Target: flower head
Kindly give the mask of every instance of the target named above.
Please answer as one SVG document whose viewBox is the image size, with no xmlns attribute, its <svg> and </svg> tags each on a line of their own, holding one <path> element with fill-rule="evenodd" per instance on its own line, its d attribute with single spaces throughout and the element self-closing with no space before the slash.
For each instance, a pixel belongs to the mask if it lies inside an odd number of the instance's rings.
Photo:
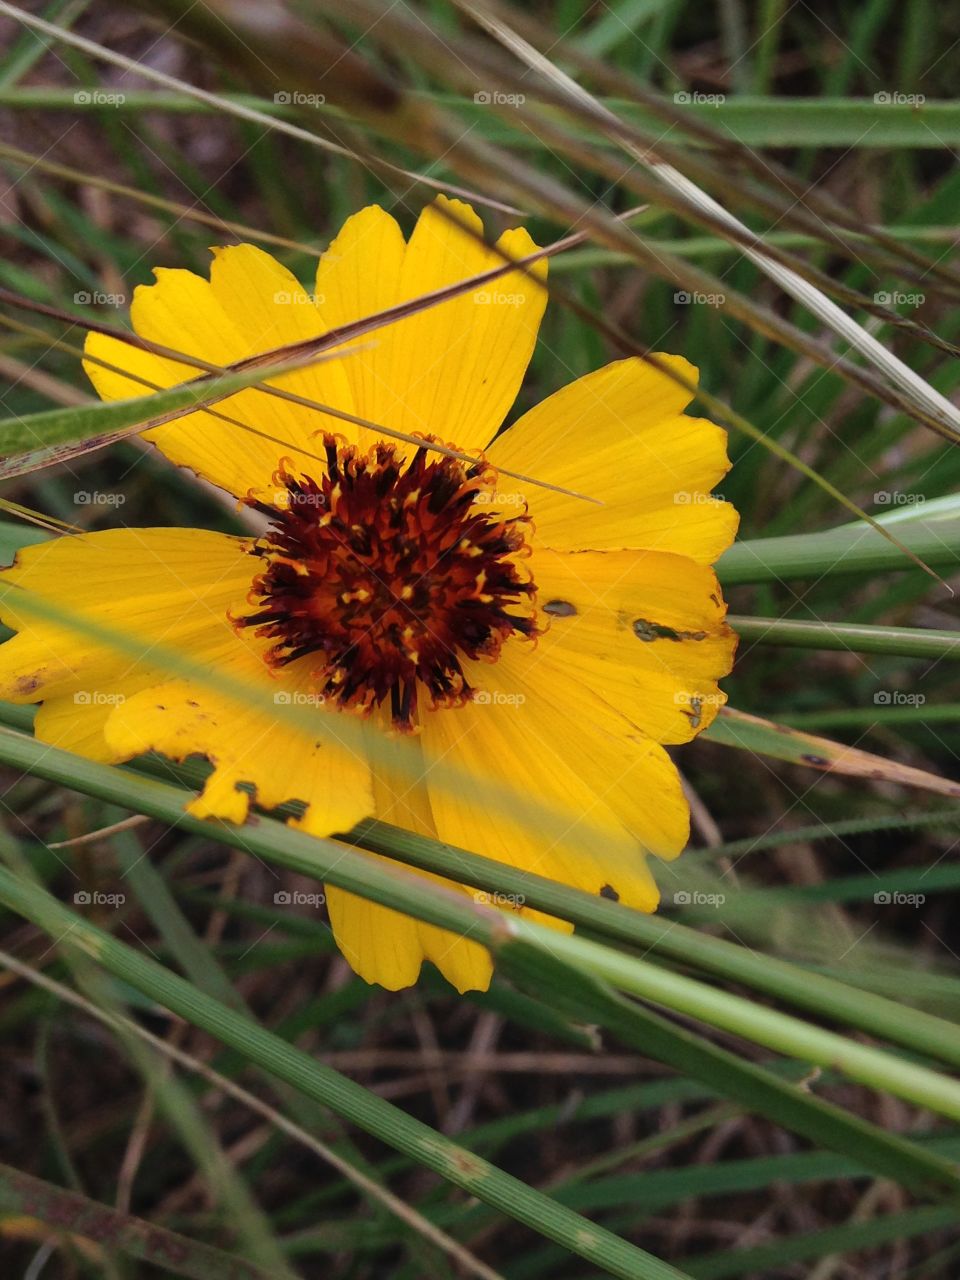
<svg viewBox="0 0 960 1280">
<path fill-rule="evenodd" d="M 214 767 L 191 812 L 241 822 L 253 797 L 264 809 L 299 800 L 298 826 L 318 835 L 343 832 L 370 814 L 648 911 L 659 898 L 645 855 L 676 856 L 688 838 L 688 809 L 664 744 L 685 742 L 711 721 L 724 699 L 716 680 L 730 670 L 735 642 L 711 565 L 735 536 L 736 512 L 709 492 L 728 468 L 723 430 L 683 412 L 691 397 L 671 377 L 640 359 L 621 360 L 567 385 L 501 432 L 533 350 L 545 302 L 545 263 L 382 326 L 360 349 L 276 380 L 300 402 L 254 389 L 145 433 L 160 450 L 260 513 L 263 532 L 242 538 L 195 530 L 117 528 L 28 547 L 1 577 L 144 641 L 138 660 L 5 604 L 3 619 L 19 633 L 0 649 L 0 698 L 40 703 L 35 732 L 44 740 L 99 760 L 123 761 L 151 748 L 175 759 L 204 754 Z M 392 217 L 374 206 L 351 218 L 319 262 L 313 295 L 269 255 L 247 244 L 216 250 L 209 281 L 181 270 L 157 270 L 157 284 L 136 290 L 131 321 L 141 337 L 219 366 L 325 332 L 502 264 L 501 253 L 482 244 L 480 221 L 468 206 L 442 198 L 423 212 L 407 244 Z M 336 940 L 356 972 L 393 989 L 415 981 L 424 957 L 462 990 L 489 983 L 490 956 L 476 943 L 328 886 L 328 906 Z M 92 333 L 85 368 L 103 399 L 125 398 L 196 377 L 196 368 Z M 309 702 L 318 730 L 309 736 L 194 679 L 172 677 L 151 653 L 160 644 L 283 702 Z M 412 781 L 339 729 L 357 716 L 381 739 L 401 736 L 422 763 Z M 547 835 L 489 795 L 526 794 L 563 817 L 561 833 Z M 304 404 L 304 400 L 418 438 L 411 445 Z M 525 231 L 506 232 L 497 247 L 514 260 L 535 250 Z M 445 762 L 458 770 L 457 787 L 436 781 Z M 691 378 L 686 361 L 659 357 Z"/>
</svg>

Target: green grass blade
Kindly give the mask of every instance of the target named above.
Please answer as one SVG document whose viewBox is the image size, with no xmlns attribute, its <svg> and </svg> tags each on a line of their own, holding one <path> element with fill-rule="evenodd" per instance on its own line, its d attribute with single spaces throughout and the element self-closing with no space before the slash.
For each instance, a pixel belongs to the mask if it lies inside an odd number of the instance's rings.
<svg viewBox="0 0 960 1280">
<path fill-rule="evenodd" d="M 960 633 L 923 628 L 799 621 L 781 618 L 730 616 L 727 620 L 743 640 L 807 649 L 886 654 L 908 657 L 932 659 L 960 659 Z"/>
<path fill-rule="evenodd" d="M 683 1273 L 581 1217 L 463 1148 L 397 1108 L 205 994 L 159 964 L 88 923 L 41 890 L 0 867 L 0 900 L 97 964 L 178 1015 L 205 1030 L 275 1076 L 396 1149 L 411 1156 L 453 1184 L 621 1280 L 682 1280 Z"/>
</svg>

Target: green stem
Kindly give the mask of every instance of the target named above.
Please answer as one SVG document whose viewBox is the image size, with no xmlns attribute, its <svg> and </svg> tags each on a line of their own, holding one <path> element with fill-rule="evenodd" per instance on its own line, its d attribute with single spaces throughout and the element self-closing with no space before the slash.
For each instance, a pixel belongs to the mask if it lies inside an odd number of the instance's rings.
<svg viewBox="0 0 960 1280">
<path fill-rule="evenodd" d="M 861 524 L 844 526 L 814 534 L 800 534 L 738 542 L 723 555 L 717 565 L 718 576 L 725 587 L 745 583 L 757 583 L 842 574 L 866 574 L 877 571 L 908 570 L 914 567 L 899 549 L 872 528 Z M 960 566 L 960 516 L 946 520 L 903 523 L 896 526 L 897 537 L 909 550 L 931 568 L 957 570 Z"/>
<path fill-rule="evenodd" d="M 960 659 L 960 633 L 940 630 L 873 625 L 732 616 L 728 620 L 732 628 L 744 639 L 790 647 L 886 654 L 910 657 L 937 659 L 941 658 Z"/>
</svg>

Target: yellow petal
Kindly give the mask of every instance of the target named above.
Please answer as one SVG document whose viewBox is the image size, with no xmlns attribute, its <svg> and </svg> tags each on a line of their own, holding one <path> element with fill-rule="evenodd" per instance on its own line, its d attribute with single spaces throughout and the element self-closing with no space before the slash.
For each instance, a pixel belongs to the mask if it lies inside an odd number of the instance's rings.
<svg viewBox="0 0 960 1280">
<path fill-rule="evenodd" d="M 239 643 L 227 619 L 227 609 L 242 601 L 252 581 L 251 558 L 243 552 L 244 540 L 217 533 L 193 530 L 121 528 L 53 539 L 21 549 L 13 566 L 0 572 L 0 581 L 20 587 L 91 622 L 143 641 L 143 655 L 136 658 L 60 624 L 40 620 L 17 602 L 16 592 L 8 592 L 0 609 L 0 617 L 19 633 L 0 648 L 0 697 L 24 704 L 66 695 L 80 710 L 110 707 L 110 696 L 138 690 L 141 677 L 167 679 L 150 655 L 157 644 L 187 651 L 197 660 L 216 663 Z"/>
<path fill-rule="evenodd" d="M 325 326 L 315 306 L 295 278 L 269 255 L 248 244 L 217 250 L 210 282 L 186 270 L 156 270 L 157 284 L 136 288 L 130 316 L 134 330 L 143 338 L 219 366 L 323 333 Z M 316 431 L 356 434 L 341 421 L 251 388 L 217 404 L 216 411 L 191 414 L 143 434 L 170 458 L 241 498 L 252 489 L 269 492 L 281 456 L 288 456 L 309 475 L 318 472 Z M 85 353 L 164 389 L 199 376 L 195 368 L 139 350 L 107 335 L 89 334 Z M 350 412 L 352 405 L 341 361 L 330 361 L 271 380 L 274 385 Z M 139 397 L 150 392 L 142 383 L 87 360 L 84 368 L 103 400 Z"/>
<path fill-rule="evenodd" d="M 547 296 L 539 282 L 546 277 L 545 262 L 535 267 L 536 280 L 516 270 L 488 285 L 425 310 L 369 334 L 370 349 L 351 357 L 344 366 L 360 416 L 403 432 L 434 435 L 465 450 L 480 450 L 493 438 L 515 398 L 534 347 Z M 319 264 L 316 289 L 320 311 L 330 329 L 502 265 L 503 257 L 475 237 L 482 236 L 482 222 L 467 204 L 441 197 L 422 213 L 407 247 L 393 219 L 379 208 L 369 208 L 350 218 Z M 505 232 L 497 244 L 507 255 L 519 259 L 537 248 L 524 230 Z"/>
<path fill-rule="evenodd" d="M 108 744 L 127 758 L 152 749 L 178 761 L 202 753 L 215 767 L 200 797 L 188 807 L 194 815 L 243 822 L 252 796 L 266 809 L 297 800 L 307 805 L 304 815 L 291 823 L 320 837 L 348 830 L 373 811 L 369 764 L 351 736 L 339 737 L 340 715 L 318 706 L 309 710 L 318 717 L 315 735 L 292 724 L 280 711 L 275 715 L 190 679 L 175 679 L 149 688 L 123 702 L 107 720 L 104 731 Z M 238 640 L 234 655 L 217 669 L 252 691 L 289 707 L 293 693 L 307 695 L 285 672 L 283 681 L 274 677 L 257 653 L 243 648 Z"/>
<path fill-rule="evenodd" d="M 548 629 L 538 642 L 535 664 L 578 673 L 583 682 L 656 742 L 683 743 L 710 724 L 727 698 L 715 682 L 731 670 L 737 639 L 724 622 L 726 610 L 714 571 L 681 556 L 649 551 L 555 552 L 537 550 L 530 565 L 538 590 L 538 604 Z"/>
<path fill-rule="evenodd" d="M 612 889 L 623 901 L 645 911 L 655 910 L 659 892 L 643 857 L 646 850 L 671 858 L 684 846 L 688 833 L 688 814 L 675 769 L 661 747 L 640 735 L 625 719 L 565 673 L 540 665 L 532 646 L 514 646 L 493 666 L 478 665 L 469 675 L 482 688 L 481 698 L 463 708 L 425 716 L 422 736 L 427 759 L 455 764 L 462 773 L 456 788 L 430 784 L 431 803 L 440 839 L 595 894 Z M 529 798 L 556 816 L 547 830 L 540 812 L 524 803 Z"/>
<path fill-rule="evenodd" d="M 399 913 L 328 884 L 327 899 L 334 936 L 352 968 L 367 981 L 395 990 L 416 982 L 423 960 L 431 960 L 457 991 L 488 988 L 493 966 L 487 950 L 469 939 Z M 381 820 L 430 837 L 437 836 L 425 781 L 389 767 L 389 761 L 381 758 L 372 778 L 376 816 Z M 471 893 L 462 886 L 425 872 L 417 873 L 449 890 Z M 398 866 L 392 859 L 380 858 L 385 865 Z"/>
<path fill-rule="evenodd" d="M 336 942 L 351 968 L 367 982 L 378 984 L 389 990 L 396 990 L 413 985 L 417 981 L 423 960 L 423 951 L 418 934 L 418 922 L 410 917 L 328 884 L 326 890 L 328 913 Z"/>
<path fill-rule="evenodd" d="M 678 553 L 704 564 L 714 562 L 735 537 L 738 516 L 731 505 L 708 495 L 728 470 L 725 432 L 713 423 L 681 414 L 691 396 L 668 377 L 637 357 L 608 365 L 557 392 L 531 410 L 494 442 L 487 453 L 491 463 L 576 491 L 600 502 L 600 506 L 500 477 L 499 490 L 526 502 L 534 519 L 539 544 L 559 550 L 643 548 Z M 696 378 L 696 370 L 680 357 L 659 356 L 689 378 Z"/>
</svg>

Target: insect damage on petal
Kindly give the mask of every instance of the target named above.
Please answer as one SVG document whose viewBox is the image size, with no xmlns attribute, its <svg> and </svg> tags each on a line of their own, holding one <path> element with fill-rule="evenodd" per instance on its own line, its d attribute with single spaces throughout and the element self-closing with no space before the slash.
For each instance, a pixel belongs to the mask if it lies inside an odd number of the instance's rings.
<svg viewBox="0 0 960 1280">
<path fill-rule="evenodd" d="M 249 499 L 272 522 L 269 531 L 250 548 L 264 563 L 249 597 L 255 612 L 235 620 L 272 642 L 265 658 L 277 668 L 308 656 L 315 660 L 310 682 L 329 704 L 365 715 L 387 702 L 394 727 L 404 731 L 417 729 L 421 686 L 431 708 L 463 706 L 476 693 L 463 672 L 463 659 L 496 660 L 510 635 L 536 635 L 533 582 L 519 564 L 527 554 L 527 513 L 502 516 L 488 504 L 497 475 L 483 460 L 470 464 L 419 447 L 408 462 L 393 444 L 379 441 L 367 454 L 331 435 L 323 437 L 327 467 L 320 479 L 294 475 L 284 463 L 274 477 L 278 489 L 272 505 Z"/>
</svg>

